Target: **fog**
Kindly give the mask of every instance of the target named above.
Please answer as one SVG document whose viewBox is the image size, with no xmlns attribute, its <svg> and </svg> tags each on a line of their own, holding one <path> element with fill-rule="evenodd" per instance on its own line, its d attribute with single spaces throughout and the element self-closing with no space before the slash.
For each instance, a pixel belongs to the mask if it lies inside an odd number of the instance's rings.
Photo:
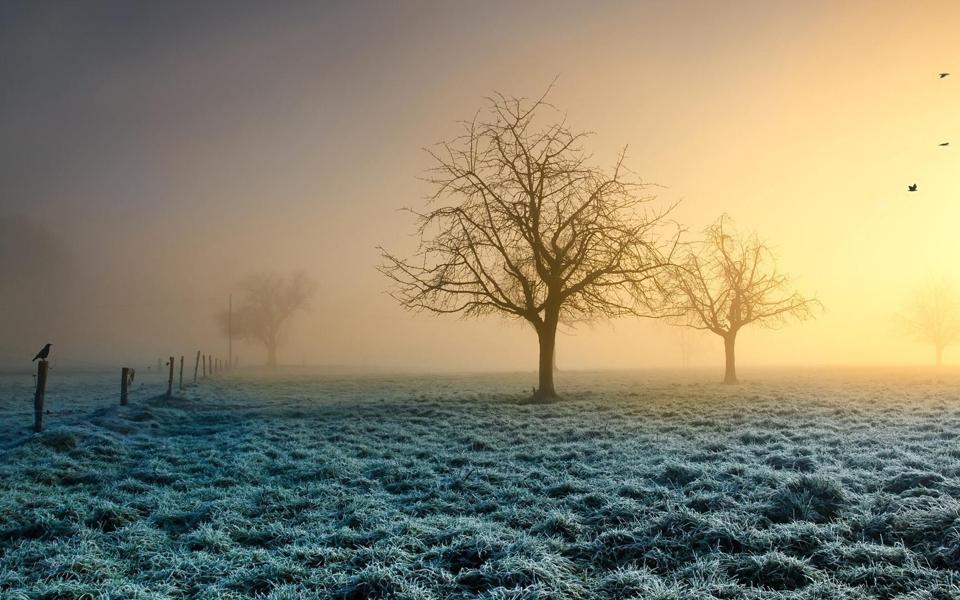
<svg viewBox="0 0 960 600">
<path fill-rule="evenodd" d="M 537 340 L 526 324 L 499 319 L 470 320 L 406 313 L 385 293 L 389 284 L 376 270 L 379 244 L 402 253 L 415 247 L 412 220 L 397 208 L 421 205 L 430 188 L 420 177 L 432 163 L 422 148 L 457 134 L 457 120 L 471 118 L 491 91 L 537 97 L 557 77 L 550 99 L 576 128 L 596 132 L 590 143 L 597 162 L 607 164 L 628 144 L 628 165 L 645 180 L 657 183 L 658 204 L 680 203 L 674 215 L 694 235 L 725 211 L 769 240 L 799 289 L 817 296 L 827 309 L 817 320 L 774 331 L 748 330 L 740 337 L 740 365 L 923 364 L 932 361 L 931 349 L 903 338 L 891 323 L 909 290 L 928 277 L 960 278 L 956 225 L 960 216 L 956 162 L 960 141 L 959 4 L 934 1 L 915 11 L 900 3 L 767 2 L 531 3 L 254 3 L 223 9 L 178 3 L 60 6 L 23 2 L 0 7 L 0 364 L 21 366 L 48 340 L 59 367 L 110 366 L 202 351 L 227 355 L 215 318 L 240 280 L 253 272 L 305 270 L 319 285 L 309 309 L 291 320 L 279 356 L 280 363 L 414 371 L 535 370 Z M 563 329 L 558 345 L 558 369 L 678 367 L 683 360 L 680 331 L 658 322 L 625 319 Z M 696 337 L 688 363 L 720 366 L 721 345 L 710 336 Z M 254 344 L 234 344 L 242 365 L 260 364 L 265 352 Z M 953 68 L 957 75 L 939 82 L 935 73 Z M 906 184 L 919 182 L 921 193 L 906 196 Z"/>
</svg>

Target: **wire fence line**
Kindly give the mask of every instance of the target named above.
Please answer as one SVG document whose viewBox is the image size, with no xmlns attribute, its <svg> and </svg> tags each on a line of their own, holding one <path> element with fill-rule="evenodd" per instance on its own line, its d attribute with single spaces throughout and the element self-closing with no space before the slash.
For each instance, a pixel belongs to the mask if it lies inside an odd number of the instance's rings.
<svg viewBox="0 0 960 600">
<path fill-rule="evenodd" d="M 14 371 L 0 372 L 0 382 L 6 383 L 5 398 L 0 398 L 0 409 L 5 403 L 10 406 L 3 411 L 13 415 L 28 412 L 29 400 L 33 398 L 34 432 L 42 432 L 45 416 L 60 417 L 76 412 L 70 408 L 62 409 L 64 394 L 82 397 L 80 404 L 87 408 L 98 405 L 108 406 L 125 404 L 132 400 L 161 397 L 172 398 L 176 392 L 196 385 L 204 378 L 222 374 L 231 367 L 226 360 L 198 352 L 188 355 L 171 356 L 158 360 L 159 369 L 154 371 L 152 366 L 132 368 L 66 356 L 55 357 L 52 368 L 47 358 L 33 363 L 30 371 Z M 71 387 L 60 388 L 56 372 L 61 363 L 65 363 L 73 381 Z M 46 402 L 48 388 L 56 409 Z M 94 378 L 86 381 L 79 381 L 73 378 L 86 376 Z M 115 390 L 110 393 L 108 386 Z"/>
</svg>

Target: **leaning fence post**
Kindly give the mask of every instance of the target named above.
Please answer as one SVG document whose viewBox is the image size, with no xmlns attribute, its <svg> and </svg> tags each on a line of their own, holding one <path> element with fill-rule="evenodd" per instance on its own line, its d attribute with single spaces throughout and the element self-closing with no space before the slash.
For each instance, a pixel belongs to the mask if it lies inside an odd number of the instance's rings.
<svg viewBox="0 0 960 600">
<path fill-rule="evenodd" d="M 122 406 L 128 405 L 128 393 L 129 373 L 130 369 L 127 367 L 123 367 L 121 374 L 120 402 Z"/>
<path fill-rule="evenodd" d="M 184 356 L 182 355 L 180 356 L 179 373 L 179 389 L 183 391 L 183 374 L 184 360 Z"/>
<path fill-rule="evenodd" d="M 48 360 L 42 360 L 38 363 L 37 382 L 34 403 L 34 430 L 37 434 L 42 431 L 43 425 L 44 399 L 48 368 Z"/>
<path fill-rule="evenodd" d="M 172 398 L 173 372 L 174 374 L 174 357 L 170 355 L 168 363 L 169 366 L 168 371 L 168 385 L 166 394 L 166 398 L 168 399 Z"/>
<path fill-rule="evenodd" d="M 194 372 L 193 379 L 194 384 L 198 383 L 197 382 L 198 371 L 199 365 L 200 355 L 200 351 L 198 350 L 196 355 Z"/>
</svg>

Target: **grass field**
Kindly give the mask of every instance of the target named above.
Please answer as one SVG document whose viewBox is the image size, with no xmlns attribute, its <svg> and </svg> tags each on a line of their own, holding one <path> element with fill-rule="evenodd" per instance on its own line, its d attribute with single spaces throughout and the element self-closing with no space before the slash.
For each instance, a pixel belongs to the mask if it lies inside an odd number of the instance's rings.
<svg viewBox="0 0 960 600">
<path fill-rule="evenodd" d="M 627 373 L 562 374 L 563 402 L 547 406 L 518 405 L 531 375 L 456 377 L 335 377 L 290 373 L 265 380 L 239 376 L 206 382 L 169 402 L 155 397 L 163 385 L 147 378 L 127 407 L 115 406 L 114 376 L 52 376 L 47 431 L 34 437 L 24 430 L 30 422 L 30 377 L 0 377 L 0 598 L 491 598 L 960 598 L 960 378 L 939 381 L 927 374 L 812 372 L 760 373 L 756 382 L 731 387 L 713 383 L 715 374 Z"/>
</svg>

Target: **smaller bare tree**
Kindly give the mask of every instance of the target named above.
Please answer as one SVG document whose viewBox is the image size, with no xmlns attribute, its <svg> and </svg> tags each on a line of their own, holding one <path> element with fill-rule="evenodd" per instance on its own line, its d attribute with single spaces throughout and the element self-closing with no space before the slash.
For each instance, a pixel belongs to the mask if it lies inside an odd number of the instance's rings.
<svg viewBox="0 0 960 600">
<path fill-rule="evenodd" d="M 252 275 L 243 280 L 239 285 L 243 295 L 240 305 L 231 316 L 226 310 L 216 315 L 223 335 L 232 335 L 234 339 L 250 341 L 262 344 L 267 349 L 267 367 L 275 367 L 277 363 L 277 350 L 281 341 L 283 326 L 297 311 L 305 309 L 316 290 L 316 284 L 304 272 L 294 272 L 285 278 L 274 272 L 265 272 Z"/>
<path fill-rule="evenodd" d="M 934 279 L 917 290 L 909 300 L 899 320 L 906 331 L 919 341 L 933 345 L 935 352 L 935 363 L 937 367 L 942 366 L 944 349 L 960 341 L 960 296 L 949 282 Z"/>
<path fill-rule="evenodd" d="M 754 324 L 769 328 L 780 327 L 791 317 L 801 320 L 811 317 L 819 302 L 792 290 L 788 278 L 777 271 L 775 257 L 767 245 L 754 234 L 744 235 L 737 233 L 729 217 L 723 215 L 706 230 L 704 240 L 692 246 L 676 271 L 676 286 L 671 312 L 681 315 L 678 323 L 691 328 L 710 331 L 723 338 L 725 351 L 725 368 L 724 383 L 737 383 L 735 355 L 735 346 L 738 333 L 745 326 Z"/>
</svg>

